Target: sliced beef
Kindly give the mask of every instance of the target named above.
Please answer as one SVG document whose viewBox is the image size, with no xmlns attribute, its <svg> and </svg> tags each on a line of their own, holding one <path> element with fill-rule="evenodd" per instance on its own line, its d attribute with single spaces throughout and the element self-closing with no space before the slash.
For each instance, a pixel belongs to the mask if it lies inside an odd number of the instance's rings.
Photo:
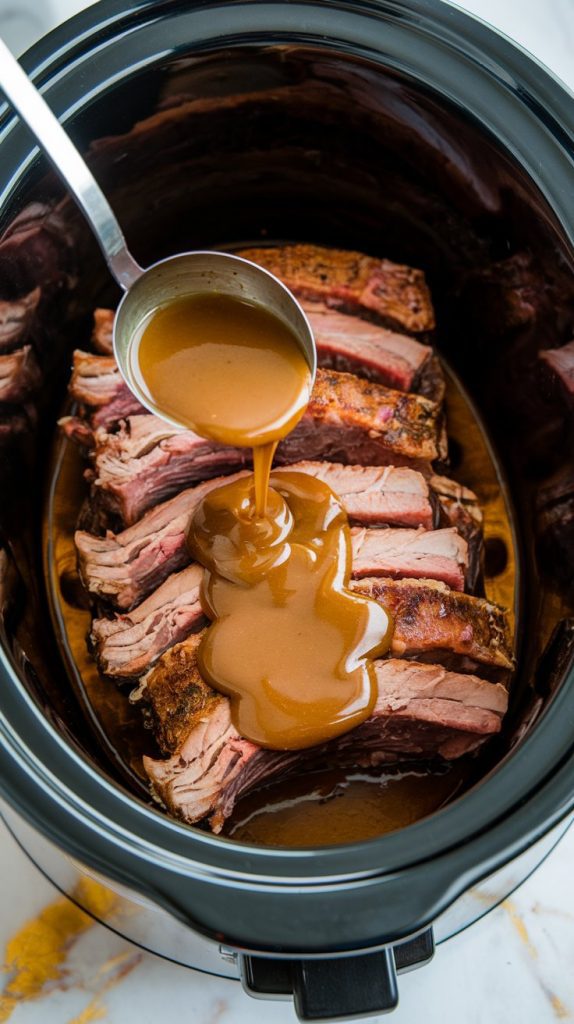
<svg viewBox="0 0 574 1024">
<path fill-rule="evenodd" d="M 201 720 L 208 715 L 217 704 L 228 704 L 227 699 L 209 686 L 200 675 L 196 657 L 197 649 L 205 633 L 203 629 L 167 650 L 152 668 L 143 676 L 139 686 L 129 695 L 132 703 L 143 701 L 140 705 L 151 712 L 155 737 L 162 753 L 173 753 L 179 748 L 191 730 L 200 724 Z"/>
<path fill-rule="evenodd" d="M 199 591 L 203 576 L 203 568 L 195 563 L 172 575 L 147 599 L 127 614 L 93 620 L 90 641 L 100 670 L 105 674 L 121 679 L 140 675 L 169 647 L 177 643 L 194 630 L 206 624 L 199 600 Z"/>
<path fill-rule="evenodd" d="M 172 813 L 191 824 L 208 816 L 212 830 L 219 832 L 238 798 L 255 786 L 295 771 L 299 772 L 322 765 L 369 766 L 399 759 L 456 758 L 480 746 L 488 737 L 498 732 L 507 706 L 507 691 L 499 684 L 492 684 L 472 675 L 461 675 L 437 666 L 393 659 L 377 662 L 378 698 L 373 715 L 362 725 L 326 745 L 299 751 L 267 751 L 240 737 L 232 723 L 228 699 L 212 692 L 202 679 L 197 666 L 196 649 L 201 638 L 198 634 L 167 652 L 144 679 L 132 698 L 144 701 L 162 752 L 167 755 L 167 760 L 144 759 L 145 769 L 156 793 Z"/>
<path fill-rule="evenodd" d="M 366 465 L 409 465 L 427 470 L 430 462 L 442 454 L 443 421 L 440 407 L 421 396 L 398 392 L 344 373 L 319 369 L 311 401 L 303 420 L 278 448 L 277 462 L 283 465 L 309 459 L 321 459 Z M 151 414 L 130 416 L 114 433 L 98 427 L 94 432 L 94 471 L 92 476 L 95 498 L 126 525 L 133 523 L 150 507 L 190 484 L 245 465 L 249 457 L 249 451 L 223 447 L 171 426 Z M 84 442 L 88 436 L 85 429 L 66 419 L 63 424 L 66 433 Z"/>
<path fill-rule="evenodd" d="M 391 615 L 394 625 L 391 653 L 395 656 L 440 662 L 444 667 L 466 672 L 478 672 L 492 681 L 506 681 L 514 665 L 507 611 L 489 601 L 449 589 L 445 584 L 431 579 L 414 579 L 366 578 L 352 582 L 353 589 L 380 602 Z"/>
<path fill-rule="evenodd" d="M 435 325 L 433 308 L 424 275 L 421 271 L 354 252 L 303 244 L 278 247 L 244 249 L 240 254 L 275 274 L 299 297 L 305 300 L 320 301 L 331 307 L 374 316 L 383 324 L 407 333 L 418 334 L 431 331 Z"/>
<path fill-rule="evenodd" d="M 69 394 L 75 401 L 90 409 L 90 423 L 94 428 L 102 426 L 107 429 L 120 420 L 146 411 L 124 382 L 113 356 L 97 355 L 77 349 L 73 355 L 73 366 L 69 386 Z"/>
<path fill-rule="evenodd" d="M 395 578 L 428 578 L 442 581 L 455 590 L 463 591 L 468 560 L 468 545 L 453 527 L 432 531 L 390 528 L 383 530 L 354 527 L 351 531 L 353 554 L 353 577 L 388 576 Z"/>
<path fill-rule="evenodd" d="M 26 345 L 21 348 L 9 353 L 0 356 L 0 402 L 17 404 L 24 401 L 39 387 L 41 380 L 41 372 L 33 350 L 31 346 Z"/>
<path fill-rule="evenodd" d="M 194 508 L 207 492 L 224 482 L 219 478 L 186 490 L 147 512 L 141 520 L 117 534 L 110 532 L 100 538 L 80 529 L 75 538 L 80 572 L 85 585 L 92 594 L 110 601 L 116 608 L 127 609 L 140 600 L 171 573 L 189 561 L 185 543 L 185 532 Z M 434 522 L 434 501 L 427 482 L 421 474 L 408 468 L 347 466 L 322 462 L 295 463 L 290 469 L 309 473 L 325 481 L 341 499 L 351 521 L 367 525 L 420 526 L 431 528 Z M 272 477 L 276 482 L 280 480 L 280 471 Z"/>
<path fill-rule="evenodd" d="M 444 476 L 433 474 L 430 479 L 430 484 L 438 499 L 445 521 L 456 527 L 463 537 L 469 540 L 477 530 L 482 531 L 483 519 L 477 496 L 473 491 L 456 481 Z"/>
<path fill-rule="evenodd" d="M 9 352 L 20 346 L 28 339 L 41 296 L 41 288 L 36 288 L 23 297 L 12 301 L 0 301 L 0 355 Z"/>
<path fill-rule="evenodd" d="M 319 366 L 342 371 L 347 371 L 401 391 L 422 391 L 420 384 L 424 377 L 425 395 L 436 401 L 443 400 L 444 382 L 442 372 L 433 357 L 432 348 L 404 334 L 400 334 L 360 318 L 346 315 L 330 308 L 323 303 L 305 303 L 304 308 L 313 330 L 317 348 Z"/>
<path fill-rule="evenodd" d="M 198 436 L 190 431 L 179 430 L 151 414 L 130 416 L 115 434 L 99 428 L 94 432 L 94 470 L 90 472 L 95 497 L 102 507 L 115 514 L 127 525 L 135 522 L 147 509 L 192 483 L 245 465 L 249 456 L 249 450 L 221 446 Z"/>
<path fill-rule="evenodd" d="M 408 467 L 348 465 L 323 461 L 304 461 L 291 465 L 289 469 L 307 473 L 325 482 L 340 499 L 351 522 L 373 526 L 409 526 L 430 529 L 436 524 L 436 504 L 433 493 L 425 477 L 419 472 Z M 280 480 L 280 471 L 275 479 Z"/>
<path fill-rule="evenodd" d="M 95 407 L 103 406 L 113 401 L 116 397 L 119 389 L 125 386 L 114 356 L 95 355 L 81 350 L 75 350 L 73 354 L 72 374 L 69 385 L 69 392 L 72 398 L 82 404 Z"/>
<path fill-rule="evenodd" d="M 443 415 L 440 406 L 418 395 L 400 392 L 358 378 L 351 374 L 319 369 L 307 412 L 296 428 L 279 446 L 276 459 L 281 463 L 319 458 L 366 465 L 411 465 L 415 468 L 427 468 L 430 461 L 446 456 Z"/>
<path fill-rule="evenodd" d="M 110 356 L 113 354 L 113 326 L 115 314 L 112 309 L 102 308 L 95 308 L 93 316 L 93 327 L 91 339 L 93 345 L 97 352 Z"/>
<path fill-rule="evenodd" d="M 3 294 L 10 297 L 28 294 L 37 287 L 54 292 L 63 287 L 71 287 L 75 281 L 75 240 L 64 211 L 66 200 L 57 206 L 35 203 L 28 204 L 8 225 L 0 238 L 0 276 L 3 288 Z"/>
<path fill-rule="evenodd" d="M 186 530 L 193 511 L 201 499 L 212 489 L 237 478 L 241 473 L 224 478 L 220 477 L 183 491 L 175 497 L 154 507 L 138 522 L 117 534 L 108 531 L 105 536 L 98 537 L 84 530 L 77 530 L 75 537 L 79 571 L 84 585 L 91 594 L 108 601 L 116 608 L 129 609 L 162 583 L 171 573 L 188 563 L 189 559 L 185 541 Z"/>
<path fill-rule="evenodd" d="M 446 391 L 446 384 L 442 367 L 439 357 L 434 353 L 430 358 L 423 366 L 419 375 L 415 390 L 420 394 L 439 404 L 444 402 Z"/>
</svg>

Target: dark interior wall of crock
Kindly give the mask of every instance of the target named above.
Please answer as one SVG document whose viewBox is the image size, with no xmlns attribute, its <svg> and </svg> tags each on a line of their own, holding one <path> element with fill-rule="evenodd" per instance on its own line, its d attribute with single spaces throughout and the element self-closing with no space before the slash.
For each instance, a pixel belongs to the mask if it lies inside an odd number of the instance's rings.
<svg viewBox="0 0 574 1024">
<path fill-rule="evenodd" d="M 141 73 L 90 104 L 73 122 L 73 134 L 89 152 L 90 164 L 113 203 L 134 253 L 143 264 L 180 249 L 222 246 L 245 241 L 298 240 L 353 248 L 425 268 L 439 313 L 437 343 L 464 380 L 482 412 L 504 461 L 518 511 L 524 554 L 524 593 L 522 700 L 533 697 L 533 682 L 545 696 L 557 677 L 552 671 L 570 657 L 570 631 L 565 628 L 540 674 L 533 669 L 556 624 L 569 612 L 574 546 L 568 533 L 545 535 L 546 525 L 535 504 L 550 478 L 571 468 L 570 417 L 539 369 L 536 351 L 570 340 L 574 313 L 572 263 L 554 219 L 534 187 L 474 122 L 409 81 L 365 63 L 320 51 L 286 48 L 235 50 L 165 64 L 163 68 Z M 70 200 L 59 209 L 75 242 L 78 281 L 67 302 L 79 326 L 94 304 L 114 303 L 119 298 L 99 254 Z M 42 179 L 27 198 L 60 193 L 53 179 Z"/>
</svg>

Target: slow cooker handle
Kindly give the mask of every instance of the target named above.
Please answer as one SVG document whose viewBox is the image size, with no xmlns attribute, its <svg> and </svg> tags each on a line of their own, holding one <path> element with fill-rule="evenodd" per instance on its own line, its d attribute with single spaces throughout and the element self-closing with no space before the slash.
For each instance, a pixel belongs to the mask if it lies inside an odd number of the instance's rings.
<svg viewBox="0 0 574 1024">
<path fill-rule="evenodd" d="M 434 952 L 432 927 L 415 938 L 393 947 L 374 952 L 341 958 L 282 960 L 240 954 L 239 962 L 242 985 L 249 995 L 262 999 L 284 999 L 293 997 L 295 1010 L 301 1022 L 323 1022 L 374 1016 L 393 1011 L 398 1005 L 397 974 L 420 967 L 431 960 Z"/>
</svg>

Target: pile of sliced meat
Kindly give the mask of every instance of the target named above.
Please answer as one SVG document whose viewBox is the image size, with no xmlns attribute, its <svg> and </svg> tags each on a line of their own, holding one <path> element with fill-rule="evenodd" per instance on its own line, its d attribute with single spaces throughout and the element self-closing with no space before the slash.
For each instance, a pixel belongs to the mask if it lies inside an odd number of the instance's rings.
<svg viewBox="0 0 574 1024">
<path fill-rule="evenodd" d="M 240 736 L 233 725 L 228 699 L 212 690 L 199 676 L 196 653 L 206 622 L 200 601 L 201 567 L 191 562 L 184 537 L 191 514 L 204 495 L 228 476 L 249 473 L 248 451 L 216 445 L 186 430 L 177 430 L 144 410 L 124 384 L 111 353 L 113 311 L 96 310 L 91 351 L 75 351 L 70 386 L 76 414 L 61 420 L 62 431 L 85 450 L 89 495 L 76 536 L 79 573 L 95 609 L 89 642 L 101 673 L 132 685 L 132 694 L 153 730 L 164 759 L 144 759 L 153 792 L 173 814 L 191 823 L 205 819 L 219 832 L 238 798 L 256 785 L 316 766 L 374 766 L 387 761 L 453 759 L 476 749 L 501 729 L 513 666 L 512 643 L 505 611 L 477 594 L 481 579 L 482 519 L 475 494 L 443 474 L 447 463 L 443 373 L 430 343 L 435 317 L 422 272 L 356 253 L 299 245 L 244 251 L 244 255 L 271 270 L 293 290 L 308 313 L 316 336 L 320 366 L 308 411 L 296 429 L 279 447 L 274 474 L 283 466 L 321 478 L 339 495 L 351 522 L 354 589 L 383 603 L 395 625 L 390 654 L 377 662 L 378 698 L 374 713 L 362 726 L 319 748 L 287 752 L 263 750 Z"/>
</svg>

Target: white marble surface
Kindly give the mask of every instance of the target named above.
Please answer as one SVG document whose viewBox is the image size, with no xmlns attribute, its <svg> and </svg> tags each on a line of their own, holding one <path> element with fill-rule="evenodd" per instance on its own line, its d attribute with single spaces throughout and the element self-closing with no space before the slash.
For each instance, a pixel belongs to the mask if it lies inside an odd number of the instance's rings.
<svg viewBox="0 0 574 1024">
<path fill-rule="evenodd" d="M 574 1019 L 574 886 L 571 879 L 574 860 L 574 832 L 573 828 L 544 864 L 513 897 L 469 930 L 438 949 L 433 966 L 400 979 L 401 1003 L 392 1024 L 411 1024 L 423 1020 L 428 1024 L 539 1024 Z M 0 1000 L 0 1022 L 10 1019 L 11 1024 L 86 1024 L 97 1019 L 112 1024 L 154 1024 L 165 1019 L 205 1024 L 286 1024 L 295 1020 L 290 1004 L 255 1003 L 245 996 L 237 983 L 207 977 L 162 961 L 140 951 L 96 923 L 70 944 L 58 978 L 47 984 L 37 996 L 12 1009 Z M 574 88 L 574 0 L 467 0 L 459 5 L 489 21 L 527 48 Z M 59 896 L 54 889 L 33 867 L 0 824 L 0 948 L 6 949 L 11 935 Z M 0 22 L 16 52 L 30 42 L 39 25 L 56 24 L 86 5 L 78 0 L 0 0 Z"/>
<path fill-rule="evenodd" d="M 574 827 L 545 862 L 509 900 L 454 939 L 438 947 L 432 966 L 399 977 L 400 1007 L 390 1019 L 395 1024 L 516 1024 L 547 1024 L 574 1019 L 574 887 L 572 883 Z M 139 950 L 96 923 L 70 945 L 59 979 L 47 984 L 38 997 L 19 1004 L 10 1018 L 3 1017 L 0 997 L 0 1021 L 9 1019 L 11 1024 L 135 1024 L 160 1024 L 164 1021 L 199 1024 L 295 1024 L 296 1020 L 291 1004 L 253 1001 L 245 995 L 237 982 L 213 978 L 163 961 Z M 32 865 L 0 824 L 0 946 L 23 924 L 60 896 Z"/>
</svg>

